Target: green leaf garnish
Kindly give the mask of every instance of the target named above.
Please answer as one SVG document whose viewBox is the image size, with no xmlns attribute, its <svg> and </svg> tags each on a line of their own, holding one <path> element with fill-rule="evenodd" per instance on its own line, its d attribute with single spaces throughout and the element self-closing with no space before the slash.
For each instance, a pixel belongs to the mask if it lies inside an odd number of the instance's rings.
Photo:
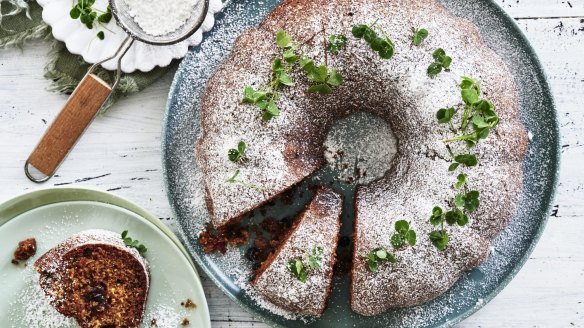
<svg viewBox="0 0 584 328">
<path fill-rule="evenodd" d="M 455 186 L 458 190 L 459 189 L 467 183 L 467 175 L 462 173 L 457 176 L 457 183 L 456 181 Z"/>
<path fill-rule="evenodd" d="M 378 19 L 370 25 L 360 24 L 353 25 L 352 29 L 352 33 L 354 37 L 361 39 L 362 38 L 368 43 L 373 51 L 377 52 L 382 59 L 389 59 L 393 56 L 394 52 L 394 44 L 381 27 L 377 23 Z M 377 32 L 373 28 L 377 29 L 381 32 L 382 36 L 379 36 Z"/>
<path fill-rule="evenodd" d="M 228 158 L 230 161 L 235 163 L 247 160 L 247 158 L 245 154 L 246 147 L 246 143 L 244 141 L 240 141 L 237 146 L 237 149 L 229 149 L 228 154 Z"/>
<path fill-rule="evenodd" d="M 299 259 L 294 259 L 296 260 L 291 260 L 288 262 L 287 269 L 299 280 L 303 283 L 305 283 L 307 279 L 308 273 L 305 268 L 303 262 Z"/>
<path fill-rule="evenodd" d="M 131 238 L 127 236 L 129 231 L 125 230 L 121 233 L 121 238 L 126 246 L 129 247 L 134 248 L 142 255 L 147 252 L 147 247 L 142 244 L 140 244 L 139 240 L 134 240 Z"/>
<path fill-rule="evenodd" d="M 277 32 L 276 37 L 276 43 L 278 47 L 286 49 L 291 48 L 293 44 L 292 39 L 292 37 L 288 35 L 285 31 L 281 30 Z"/>
<path fill-rule="evenodd" d="M 339 51 L 345 47 L 347 42 L 347 38 L 345 35 L 341 34 L 334 34 L 329 36 L 328 44 L 327 47 L 327 51 L 335 55 L 339 53 Z"/>
<path fill-rule="evenodd" d="M 399 248 L 403 247 L 407 242 L 410 246 L 414 246 L 416 242 L 416 235 L 415 231 L 411 229 L 408 221 L 404 220 L 396 221 L 395 226 L 396 233 L 394 233 L 390 239 L 390 242 L 394 248 Z"/>
<path fill-rule="evenodd" d="M 414 30 L 413 43 L 416 46 L 418 46 L 428 37 L 429 33 L 427 29 L 423 28 L 419 29 Z"/>
<path fill-rule="evenodd" d="M 98 15 L 98 11 L 92 7 L 96 0 L 73 0 L 73 6 L 69 13 L 70 17 L 75 20 L 79 19 L 81 23 L 85 25 L 89 29 L 93 29 L 95 21 L 96 22 L 101 25 L 108 23 L 112 18 L 111 8 L 109 5 L 106 7 L 106 11 Z M 105 39 L 105 35 L 103 31 L 99 31 L 96 36 L 101 40 Z"/>
<path fill-rule="evenodd" d="M 322 262 L 323 248 L 319 246 L 314 246 L 311 253 L 309 256 L 308 261 L 308 266 L 312 269 L 316 269 L 320 268 L 320 263 Z"/>
<path fill-rule="evenodd" d="M 448 234 L 443 230 L 439 230 L 437 231 L 432 231 L 429 235 L 429 237 L 432 243 L 438 250 L 443 251 L 447 247 L 449 240 Z"/>
<path fill-rule="evenodd" d="M 373 272 L 377 272 L 379 264 L 383 262 L 396 263 L 396 257 L 384 248 L 377 248 L 370 251 L 366 256 L 369 269 Z"/>
<path fill-rule="evenodd" d="M 434 77 L 440 73 L 443 69 L 447 69 L 451 66 L 452 58 L 446 55 L 445 51 L 441 48 L 434 50 L 432 55 L 434 59 L 434 62 L 430 64 L 427 70 L 427 74 L 431 77 Z"/>
</svg>

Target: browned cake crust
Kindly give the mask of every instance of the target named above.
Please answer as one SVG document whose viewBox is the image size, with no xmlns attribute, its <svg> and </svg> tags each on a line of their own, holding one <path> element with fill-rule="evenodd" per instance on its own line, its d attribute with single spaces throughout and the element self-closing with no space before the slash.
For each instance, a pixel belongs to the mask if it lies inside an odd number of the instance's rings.
<svg viewBox="0 0 584 328">
<path fill-rule="evenodd" d="M 270 301 L 280 307 L 294 313 L 317 316 L 321 315 L 326 308 L 326 302 L 330 293 L 334 265 L 336 261 L 336 250 L 340 226 L 340 217 L 342 206 L 342 197 L 328 188 L 321 188 L 316 193 L 311 202 L 297 218 L 278 249 L 265 261 L 257 271 L 251 283 L 256 291 Z M 290 260 L 301 259 L 307 267 L 307 258 L 315 247 L 321 247 L 323 251 L 319 269 L 308 269 L 308 277 L 306 282 L 302 282 L 287 269 L 287 265 Z"/>
<path fill-rule="evenodd" d="M 325 163 L 323 144 L 327 131 L 335 121 L 357 111 L 364 111 L 380 117 L 389 124 L 398 142 L 398 151 L 387 174 L 376 182 L 358 188 L 355 206 L 354 249 L 351 294 L 351 308 L 361 315 L 375 315 L 393 307 L 407 307 L 423 303 L 446 291 L 465 271 L 478 265 L 487 257 L 492 240 L 509 223 L 522 188 L 522 164 L 528 143 L 527 133 L 518 117 L 519 109 L 517 90 L 513 77 L 501 59 L 485 45 L 477 29 L 472 23 L 451 14 L 436 0 L 287 0 L 272 11 L 259 26 L 240 34 L 233 47 L 231 54 L 209 81 L 201 104 L 201 123 L 203 134 L 196 145 L 196 157 L 204 173 L 206 195 L 213 224 L 220 226 L 264 203 L 312 173 Z M 281 51 L 274 42 L 277 30 L 284 30 L 302 44 L 299 49 L 318 63 L 327 62 L 344 76 L 344 82 L 329 96 L 307 93 L 308 83 L 303 73 L 293 74 L 294 86 L 285 89 L 277 102 L 282 114 L 267 123 L 261 121 L 261 112 L 255 107 L 241 102 L 244 87 L 251 86 L 257 89 L 267 84 L 272 75 L 271 62 Z M 502 122 L 490 133 L 489 138 L 472 149 L 481 165 L 470 169 L 462 167 L 455 172 L 448 171 L 452 155 L 470 152 L 463 143 L 452 143 L 449 150 L 441 140 L 453 136 L 447 125 L 437 125 L 435 116 L 438 109 L 461 105 L 459 82 L 463 75 L 480 80 L 482 95 L 493 103 Z M 457 192 L 453 186 L 457 173 L 467 173 L 470 180 L 468 187 L 480 191 L 481 205 L 465 227 L 448 227 L 449 245 L 443 253 L 431 244 L 427 234 L 434 228 L 427 222 L 434 205 L 446 208 Z M 419 236 L 417 246 L 397 250 L 397 264 L 381 266 L 378 273 L 369 272 L 364 256 L 375 247 L 391 247 L 389 242 L 396 220 L 408 220 Z M 362 40 L 356 40 L 350 35 L 353 24 L 370 24 L 377 20 L 395 44 L 395 55 L 389 60 L 383 60 Z M 249 161 L 239 167 L 243 181 L 268 188 L 264 191 L 226 183 L 236 166 L 227 160 L 227 151 L 241 140 L 247 141 Z M 432 61 L 432 51 L 442 47 L 453 59 L 450 70 L 430 79 L 425 72 Z M 325 44 L 329 34 L 346 34 L 351 42 L 337 55 L 326 55 L 321 45 Z M 412 28 L 426 27 L 431 33 L 420 47 L 412 46 Z"/>
<path fill-rule="evenodd" d="M 63 315 L 74 318 L 82 328 L 109 327 L 138 327 L 142 319 L 148 294 L 149 280 L 147 267 L 143 259 L 136 251 L 125 246 L 118 235 L 112 232 L 103 230 L 89 230 L 69 238 L 40 257 L 34 264 L 40 275 L 40 285 L 53 306 Z"/>
</svg>

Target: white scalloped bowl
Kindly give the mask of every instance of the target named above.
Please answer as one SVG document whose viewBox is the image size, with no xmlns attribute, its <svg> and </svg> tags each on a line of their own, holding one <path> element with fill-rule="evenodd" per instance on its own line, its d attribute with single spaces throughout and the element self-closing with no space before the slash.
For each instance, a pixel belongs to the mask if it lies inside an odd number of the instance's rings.
<svg viewBox="0 0 584 328">
<path fill-rule="evenodd" d="M 38 4 L 43 7 L 42 19 L 52 28 L 52 34 L 56 39 L 64 42 L 69 52 L 82 56 L 85 61 L 92 64 L 114 54 L 127 35 L 116 23 L 113 19 L 103 27 L 96 24 L 93 29 L 89 29 L 78 20 L 72 19 L 69 14 L 72 4 L 72 0 L 37 0 Z M 214 15 L 223 8 L 223 2 L 219 0 L 209 0 L 209 9 L 202 25 L 192 36 L 185 40 L 176 44 L 164 46 L 156 46 L 136 41 L 131 48 L 123 58 L 121 64 L 122 72 L 131 73 L 137 70 L 144 72 L 150 71 L 157 66 L 163 67 L 168 66 L 173 59 L 179 59 L 185 57 L 189 47 L 198 45 L 203 40 L 203 32 L 209 31 L 215 23 Z M 117 61 L 113 59 L 102 64 L 103 68 L 114 71 L 117 67 Z M 93 7 L 104 11 L 108 4 L 108 0 L 96 0 Z M 97 35 L 98 31 L 103 31 L 105 35 L 104 40 L 98 40 Z"/>
</svg>

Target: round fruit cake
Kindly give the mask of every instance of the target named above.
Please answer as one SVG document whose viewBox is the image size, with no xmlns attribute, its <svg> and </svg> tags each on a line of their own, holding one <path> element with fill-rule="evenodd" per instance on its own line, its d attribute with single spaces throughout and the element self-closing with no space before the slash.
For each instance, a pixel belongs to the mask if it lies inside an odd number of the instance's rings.
<svg viewBox="0 0 584 328">
<path fill-rule="evenodd" d="M 223 227 L 279 195 L 312 174 L 325 163 L 323 143 L 329 128 L 339 119 L 359 111 L 376 115 L 389 124 L 398 142 L 398 150 L 387 173 L 376 181 L 359 187 L 356 192 L 350 301 L 353 311 L 365 315 L 376 315 L 390 308 L 415 306 L 432 299 L 444 292 L 466 271 L 481 264 L 489 254 L 491 241 L 509 224 L 522 189 L 522 162 L 528 146 L 527 134 L 518 117 L 519 108 L 517 88 L 512 75 L 497 54 L 485 45 L 476 27 L 465 19 L 452 15 L 437 0 L 287 0 L 273 10 L 258 27 L 249 29 L 238 37 L 229 56 L 208 82 L 201 105 L 202 134 L 196 146 L 196 158 L 203 171 L 207 205 L 214 227 Z M 299 280 L 289 288 L 299 288 L 303 282 Z M 299 276 L 292 267 L 286 274 Z"/>
</svg>

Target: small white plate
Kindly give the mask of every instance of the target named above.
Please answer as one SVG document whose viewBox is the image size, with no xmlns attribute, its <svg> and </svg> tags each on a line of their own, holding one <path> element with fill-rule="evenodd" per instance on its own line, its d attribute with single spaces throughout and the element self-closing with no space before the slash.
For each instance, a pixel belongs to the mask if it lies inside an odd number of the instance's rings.
<svg viewBox="0 0 584 328">
<path fill-rule="evenodd" d="M 52 28 L 52 34 L 56 39 L 64 42 L 69 52 L 82 56 L 85 62 L 95 63 L 114 54 L 127 35 L 116 23 L 114 19 L 103 26 L 97 24 L 90 30 L 77 19 L 72 19 L 69 14 L 72 7 L 72 0 L 37 0 L 38 4 L 43 7 L 42 19 Z M 135 43 L 122 60 L 121 66 L 124 73 L 131 73 L 136 70 L 147 72 L 158 66 L 163 67 L 168 66 L 173 59 L 179 59 L 185 56 L 190 46 L 198 45 L 203 40 L 203 33 L 211 30 L 215 22 L 214 15 L 223 8 L 223 2 L 219 0 L 209 0 L 209 7 L 207 15 L 201 27 L 190 37 L 186 40 L 173 45 L 163 46 L 155 46 L 139 42 Z M 107 8 L 108 0 L 96 0 L 93 8 L 103 11 Z M 106 70 L 116 70 L 117 60 L 113 59 L 101 64 Z M 97 35 L 98 31 L 103 31 L 105 36 L 104 40 L 98 40 Z"/>
<path fill-rule="evenodd" d="M 210 327 L 210 320 L 205 296 L 196 269 L 182 246 L 170 230 L 154 217 L 130 202 L 107 193 L 88 189 L 70 188 L 52 188 L 29 193 L 6 202 L 0 206 L 0 320 L 0 327 L 78 327 L 74 320 L 65 320 L 44 301 L 44 295 L 35 293 L 38 289 L 35 280 L 36 273 L 33 267 L 34 261 L 47 251 L 72 235 L 87 229 L 104 229 L 120 233 L 125 230 L 129 231 L 129 236 L 138 240 L 148 248 L 145 256 L 149 263 L 151 279 L 148 299 L 142 327 L 150 327 L 151 319 L 156 319 L 158 327 L 178 327 L 185 318 L 189 320 L 191 327 Z M 22 265 L 17 266 L 11 263 L 13 253 L 19 241 L 33 236 L 37 241 L 37 251 L 35 256 L 28 260 L 26 266 Z M 195 309 L 187 309 L 180 304 L 190 298 L 197 306 Z"/>
</svg>

